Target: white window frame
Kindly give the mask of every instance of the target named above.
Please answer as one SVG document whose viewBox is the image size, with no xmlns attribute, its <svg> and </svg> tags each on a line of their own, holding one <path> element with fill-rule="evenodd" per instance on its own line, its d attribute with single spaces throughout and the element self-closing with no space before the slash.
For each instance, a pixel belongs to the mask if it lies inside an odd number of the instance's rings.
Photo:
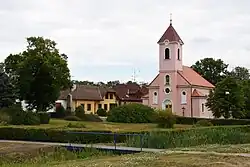
<svg viewBox="0 0 250 167">
<path fill-rule="evenodd" d="M 187 92 L 186 91 L 182 91 L 181 94 L 181 104 L 187 104 Z M 182 94 L 185 93 L 185 95 Z"/>
<path fill-rule="evenodd" d="M 164 50 L 164 60 L 170 60 L 171 58 L 171 49 L 168 47 L 167 46 Z M 166 59 L 166 55 L 165 52 L 166 54 L 166 49 L 170 50 L 169 51 L 169 59 Z"/>
<path fill-rule="evenodd" d="M 155 91 L 153 93 L 153 104 L 158 104 L 158 93 L 159 92 Z M 155 94 L 156 92 L 156 96 Z"/>
<path fill-rule="evenodd" d="M 165 94 L 169 94 L 171 93 L 171 88 L 170 87 L 165 87 L 164 90 Z M 165 90 L 168 88 L 170 90 L 169 93 L 167 93 Z"/>
<path fill-rule="evenodd" d="M 166 85 L 170 85 L 171 81 L 171 78 L 169 74 L 166 74 L 164 79 L 165 83 L 165 85 Z M 166 79 L 167 76 L 169 76 L 169 83 L 167 84 Z"/>
</svg>

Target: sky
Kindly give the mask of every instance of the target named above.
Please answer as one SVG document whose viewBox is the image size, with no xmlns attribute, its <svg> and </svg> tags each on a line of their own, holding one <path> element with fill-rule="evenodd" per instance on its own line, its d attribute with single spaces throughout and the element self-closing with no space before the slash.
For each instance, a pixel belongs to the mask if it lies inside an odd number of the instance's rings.
<svg viewBox="0 0 250 167">
<path fill-rule="evenodd" d="M 233 0 L 126 0 L 45 0 L 40 1 L 32 0 L 1 0 L 0 11 L 0 62 L 4 60 L 10 53 L 19 53 L 27 47 L 26 38 L 32 36 L 41 36 L 51 39 L 55 41 L 60 52 L 68 55 L 68 62 L 73 80 L 89 80 L 97 82 L 102 81 L 119 80 L 123 82 L 131 80 L 134 72 L 136 81 L 151 82 L 158 72 L 159 52 L 157 42 L 165 31 L 169 25 L 169 21 L 170 13 L 172 13 L 173 25 L 176 30 L 184 42 L 183 51 L 183 64 L 190 66 L 198 60 L 207 57 L 211 57 L 216 59 L 220 58 L 232 68 L 238 66 L 243 66 L 250 69 L 250 0 L 244 0 L 237 1 Z"/>
</svg>

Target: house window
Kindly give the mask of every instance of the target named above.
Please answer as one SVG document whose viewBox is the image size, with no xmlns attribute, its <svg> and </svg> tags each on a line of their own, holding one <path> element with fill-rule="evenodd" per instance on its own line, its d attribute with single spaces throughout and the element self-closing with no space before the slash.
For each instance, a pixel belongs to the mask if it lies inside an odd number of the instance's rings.
<svg viewBox="0 0 250 167">
<path fill-rule="evenodd" d="M 181 104 L 186 104 L 187 102 L 187 95 L 185 91 L 184 90 L 181 94 Z"/>
<path fill-rule="evenodd" d="M 165 77 L 165 85 L 170 85 L 170 77 L 171 76 L 167 75 Z"/>
<path fill-rule="evenodd" d="M 206 105 L 202 104 L 202 112 L 206 111 L 205 110 L 205 106 Z"/>
<path fill-rule="evenodd" d="M 110 94 L 110 99 L 113 99 L 113 94 Z"/>
<path fill-rule="evenodd" d="M 165 93 L 168 94 L 170 93 L 170 88 L 165 88 Z"/>
<path fill-rule="evenodd" d="M 153 104 L 158 104 L 158 96 L 157 92 L 154 92 L 153 95 Z"/>
<path fill-rule="evenodd" d="M 91 111 L 91 104 L 87 104 L 87 111 Z"/>
<path fill-rule="evenodd" d="M 165 59 L 170 59 L 170 52 L 169 48 L 166 48 L 165 51 Z"/>
<path fill-rule="evenodd" d="M 102 108 L 102 104 L 98 104 L 98 108 Z"/>
<path fill-rule="evenodd" d="M 109 99 L 109 98 L 108 94 L 109 96 L 108 92 L 105 96 L 105 99 Z"/>
<path fill-rule="evenodd" d="M 177 54 L 178 60 L 180 60 L 180 49 L 178 49 Z"/>
<path fill-rule="evenodd" d="M 108 105 L 106 104 L 104 104 L 104 110 L 107 110 L 108 109 Z"/>
</svg>

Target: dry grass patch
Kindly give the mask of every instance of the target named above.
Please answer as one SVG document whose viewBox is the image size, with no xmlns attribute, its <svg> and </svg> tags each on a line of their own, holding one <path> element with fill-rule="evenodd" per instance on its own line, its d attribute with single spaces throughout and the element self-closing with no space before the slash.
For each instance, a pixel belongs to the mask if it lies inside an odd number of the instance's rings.
<svg viewBox="0 0 250 167">
<path fill-rule="evenodd" d="M 114 167 L 150 167 L 154 166 L 155 167 L 201 167 L 199 166 L 206 167 L 250 167 L 250 158 L 229 156 L 200 155 L 178 154 L 167 155 L 161 154 L 137 154 L 135 155 L 127 155 L 111 157 L 105 157 L 93 158 L 82 160 L 77 160 L 58 162 L 51 162 L 47 164 L 24 164 L 19 167 L 27 167 L 39 166 L 48 167 L 75 167 L 79 166 L 94 167 L 109 167 L 107 166 Z M 3 167 L 9 167 L 8 165 Z"/>
<path fill-rule="evenodd" d="M 193 151 L 210 152 L 227 153 L 250 153 L 250 144 L 246 144 L 230 145 L 221 145 L 216 144 L 212 145 L 208 145 L 192 147 L 184 148 L 178 148 L 172 149 L 170 150 L 177 151 Z"/>
</svg>

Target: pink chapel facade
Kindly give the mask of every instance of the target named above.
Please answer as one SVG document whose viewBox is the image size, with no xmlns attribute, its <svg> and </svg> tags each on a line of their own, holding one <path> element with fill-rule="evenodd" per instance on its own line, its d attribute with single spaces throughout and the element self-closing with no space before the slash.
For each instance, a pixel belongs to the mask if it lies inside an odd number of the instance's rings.
<svg viewBox="0 0 250 167">
<path fill-rule="evenodd" d="M 149 85 L 149 93 L 143 97 L 143 104 L 159 109 L 169 109 L 177 115 L 188 117 L 192 117 L 213 118 L 212 112 L 205 106 L 207 97 L 210 91 L 214 86 L 193 70 L 189 67 L 183 66 L 182 62 L 183 54 L 183 46 L 184 44 L 172 25 L 171 22 L 169 26 L 161 38 L 158 42 L 159 48 L 159 73 L 153 80 Z"/>
</svg>

